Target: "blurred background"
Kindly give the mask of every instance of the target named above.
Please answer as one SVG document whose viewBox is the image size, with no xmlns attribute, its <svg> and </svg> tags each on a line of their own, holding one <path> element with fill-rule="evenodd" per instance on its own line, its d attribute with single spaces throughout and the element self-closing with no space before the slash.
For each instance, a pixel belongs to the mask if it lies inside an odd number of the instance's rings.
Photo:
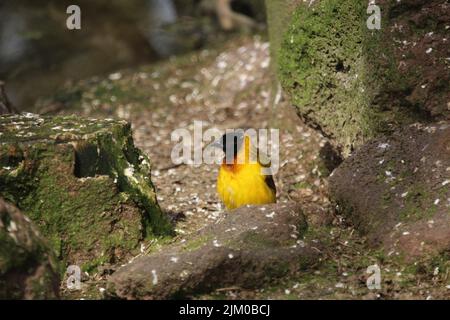
<svg viewBox="0 0 450 320">
<path fill-rule="evenodd" d="M 38 98 L 47 96 L 65 83 L 96 75 L 104 74 L 118 69 L 156 62 L 169 57 L 221 43 L 236 32 L 260 32 L 264 31 L 265 9 L 264 0 L 130 0 L 126 1 L 118 0 L 75 1 L 57 0 L 1 0 L 0 5 L 0 80 L 6 81 L 6 92 L 13 105 L 19 110 L 28 110 Z M 67 7 L 73 4 L 79 5 L 81 9 L 81 30 L 68 30 L 66 26 Z"/>
</svg>

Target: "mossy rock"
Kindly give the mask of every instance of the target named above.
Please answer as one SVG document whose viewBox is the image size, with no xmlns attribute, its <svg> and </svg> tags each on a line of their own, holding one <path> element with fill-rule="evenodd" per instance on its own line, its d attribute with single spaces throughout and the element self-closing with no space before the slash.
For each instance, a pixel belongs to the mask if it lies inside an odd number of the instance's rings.
<svg viewBox="0 0 450 320">
<path fill-rule="evenodd" d="M 0 195 L 14 203 L 30 217 L 39 227 L 43 235 L 47 237 L 60 258 L 69 263 L 91 268 L 103 262 L 111 262 L 122 259 L 132 253 L 144 237 L 156 237 L 171 234 L 171 225 L 158 206 L 154 188 L 150 179 L 150 160 L 138 149 L 134 146 L 129 123 L 124 121 L 88 119 L 73 116 L 61 117 L 42 117 L 32 114 L 5 116 L 0 117 Z"/>
<path fill-rule="evenodd" d="M 0 299 L 53 299 L 59 297 L 59 282 L 58 263 L 51 249 L 30 220 L 15 207 L 0 198 Z"/>
<path fill-rule="evenodd" d="M 266 12 L 267 18 L 267 22 L 269 26 L 268 31 L 269 35 L 270 45 L 271 54 L 273 61 L 278 62 L 278 56 L 282 43 L 283 36 L 289 26 L 290 19 L 292 18 L 292 14 L 296 7 L 300 4 L 301 0 L 265 0 Z M 277 63 L 274 63 L 273 66 L 277 66 Z"/>
<path fill-rule="evenodd" d="M 333 141 L 335 146 L 345 156 L 369 139 L 415 121 L 430 122 L 450 118 L 450 71 L 448 57 L 448 30 L 450 6 L 439 1 L 412 0 L 399 2 L 384 0 L 376 1 L 381 10 L 381 29 L 370 30 L 367 26 L 369 3 L 357 0 L 321 0 L 299 3 L 288 20 L 292 21 L 284 34 L 280 49 L 277 53 L 278 74 L 283 87 L 290 96 L 301 118 Z"/>
<path fill-rule="evenodd" d="M 410 125 L 386 137 L 380 137 L 372 140 L 363 146 L 347 159 L 335 170 L 330 178 L 330 193 L 340 212 L 359 232 L 367 237 L 369 245 L 376 247 L 381 246 L 389 254 L 399 254 L 411 260 L 424 256 L 434 256 L 450 251 L 450 122 L 443 122 L 430 125 Z"/>
<path fill-rule="evenodd" d="M 164 250 L 140 257 L 119 269 L 108 279 L 107 292 L 109 296 L 124 299 L 160 299 L 183 298 L 193 294 L 208 293 L 218 288 L 229 287 L 239 287 L 245 289 L 258 288 L 265 284 L 276 281 L 284 277 L 309 271 L 321 262 L 320 244 L 301 240 L 307 229 L 307 223 L 301 207 L 297 203 L 287 203 L 262 206 L 246 206 L 227 213 L 219 223 L 211 225 L 190 236 L 186 242 L 169 245 Z"/>
</svg>

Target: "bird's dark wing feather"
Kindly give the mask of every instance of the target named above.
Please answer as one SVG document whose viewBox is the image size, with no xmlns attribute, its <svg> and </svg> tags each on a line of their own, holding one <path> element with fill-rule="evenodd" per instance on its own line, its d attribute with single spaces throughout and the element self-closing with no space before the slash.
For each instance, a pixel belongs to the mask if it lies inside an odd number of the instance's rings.
<svg viewBox="0 0 450 320">
<path fill-rule="evenodd" d="M 276 186 L 272 175 L 268 175 L 265 177 L 265 181 L 266 183 L 274 192 L 276 195 Z"/>
<path fill-rule="evenodd" d="M 266 168 L 270 168 L 271 164 L 269 157 L 255 146 L 251 145 L 250 150 L 250 155 L 251 155 L 250 159 L 257 159 L 258 163 L 264 167 Z M 275 195 L 276 193 L 276 186 L 272 175 L 266 175 L 265 177 L 265 181 L 269 188 L 274 191 Z"/>
</svg>

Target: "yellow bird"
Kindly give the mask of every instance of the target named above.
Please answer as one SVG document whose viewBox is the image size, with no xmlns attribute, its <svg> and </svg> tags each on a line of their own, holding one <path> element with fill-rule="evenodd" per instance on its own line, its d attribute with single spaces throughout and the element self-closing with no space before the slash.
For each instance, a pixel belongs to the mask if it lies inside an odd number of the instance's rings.
<svg viewBox="0 0 450 320">
<path fill-rule="evenodd" d="M 268 165 L 267 156 L 260 152 L 257 147 L 251 144 L 251 139 L 241 131 L 237 131 L 233 133 L 228 133 L 224 135 L 219 139 L 210 145 L 214 147 L 221 148 L 225 155 L 220 168 L 217 183 L 217 191 L 220 198 L 225 205 L 227 209 L 234 209 L 246 205 L 256 205 L 272 203 L 276 203 L 276 187 L 272 176 L 269 170 L 270 162 Z"/>
</svg>

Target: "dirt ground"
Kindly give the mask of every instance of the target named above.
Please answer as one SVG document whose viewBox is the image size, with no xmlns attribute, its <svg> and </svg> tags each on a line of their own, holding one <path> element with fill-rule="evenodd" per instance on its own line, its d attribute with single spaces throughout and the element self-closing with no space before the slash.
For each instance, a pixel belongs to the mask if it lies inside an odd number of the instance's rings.
<svg viewBox="0 0 450 320">
<path fill-rule="evenodd" d="M 112 74 L 106 79 L 96 78 L 69 85 L 55 98 L 37 105 L 41 111 L 52 113 L 62 108 L 85 116 L 118 117 L 129 120 L 133 125 L 135 144 L 149 155 L 153 166 L 152 177 L 162 209 L 170 214 L 176 226 L 177 235 L 174 239 L 142 243 L 141 255 L 160 249 L 168 241 L 183 241 L 192 233 L 220 219 L 224 211 L 215 191 L 215 182 L 218 170 L 217 165 L 173 165 L 170 155 L 175 142 L 171 142 L 171 133 L 178 128 L 193 129 L 194 121 L 203 121 L 204 130 L 213 127 L 223 130 L 230 128 L 278 128 L 280 132 L 280 169 L 275 178 L 279 202 L 294 201 L 302 203 L 310 225 L 307 237 L 325 244 L 322 263 L 317 269 L 257 290 L 247 290 L 240 288 L 223 288 L 207 295 L 192 296 L 193 299 L 237 298 L 252 299 L 427 299 L 450 298 L 449 260 L 418 261 L 413 265 L 405 265 L 375 250 L 366 248 L 365 242 L 342 217 L 336 216 L 327 194 L 327 176 L 339 160 L 331 158 L 327 139 L 301 122 L 275 82 L 270 65 L 269 44 L 259 37 L 244 37 L 231 40 L 224 47 L 202 51 L 162 63 L 133 70 L 126 70 Z M 82 292 L 67 292 L 62 285 L 64 298 L 101 298 L 106 276 L 119 266 L 104 266 L 94 274 L 86 275 Z M 382 289 L 370 290 L 366 287 L 367 267 L 374 264 L 380 265 L 382 272 Z"/>
</svg>

